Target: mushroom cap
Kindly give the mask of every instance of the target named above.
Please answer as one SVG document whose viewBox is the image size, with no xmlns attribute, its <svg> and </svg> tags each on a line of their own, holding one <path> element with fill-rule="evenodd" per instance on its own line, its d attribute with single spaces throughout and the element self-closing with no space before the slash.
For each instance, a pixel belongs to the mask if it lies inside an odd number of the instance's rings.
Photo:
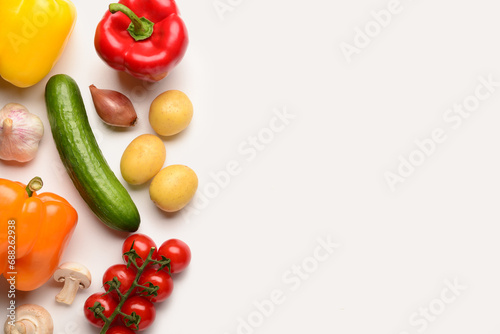
<svg viewBox="0 0 500 334">
<path fill-rule="evenodd" d="M 10 318 L 7 318 L 4 327 L 4 333 L 8 334 L 27 333 L 25 334 L 33 333 L 42 334 L 53 334 L 53 321 L 49 312 L 41 306 L 33 304 L 25 304 L 16 308 L 16 316 L 15 325 L 13 326 L 9 325 Z"/>
<path fill-rule="evenodd" d="M 91 283 L 91 276 L 90 272 L 86 267 L 81 264 L 73 262 L 67 262 L 60 265 L 58 269 L 54 273 L 53 278 L 59 282 L 63 282 L 67 279 L 71 279 L 79 281 L 81 286 L 85 289 L 89 287 Z"/>
</svg>

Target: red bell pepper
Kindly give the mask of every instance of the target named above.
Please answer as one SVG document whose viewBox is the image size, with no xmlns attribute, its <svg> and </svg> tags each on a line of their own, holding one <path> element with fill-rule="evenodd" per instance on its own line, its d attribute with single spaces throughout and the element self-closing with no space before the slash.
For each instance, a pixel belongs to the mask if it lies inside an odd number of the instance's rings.
<svg viewBox="0 0 500 334">
<path fill-rule="evenodd" d="M 117 3 L 110 4 L 109 8 L 97 27 L 94 41 L 96 50 L 99 55 L 108 65 L 117 70 L 124 71 L 139 79 L 156 82 L 162 79 L 182 60 L 188 45 L 188 38 L 186 26 L 181 18 L 175 0 L 121 0 Z"/>
</svg>

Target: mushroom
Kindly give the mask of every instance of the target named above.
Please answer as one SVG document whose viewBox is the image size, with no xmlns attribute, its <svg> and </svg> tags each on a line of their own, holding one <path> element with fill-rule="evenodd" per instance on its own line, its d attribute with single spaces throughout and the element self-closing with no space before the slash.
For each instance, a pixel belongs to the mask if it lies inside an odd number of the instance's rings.
<svg viewBox="0 0 500 334">
<path fill-rule="evenodd" d="M 8 317 L 4 326 L 4 334 L 53 334 L 53 321 L 49 312 L 41 306 L 33 304 L 24 304 L 15 309 L 15 321 Z"/>
<path fill-rule="evenodd" d="M 67 262 L 60 265 L 53 275 L 54 279 L 58 282 L 64 282 L 63 289 L 57 294 L 55 298 L 57 302 L 63 303 L 68 305 L 72 304 L 77 293 L 80 288 L 84 289 L 88 288 L 91 284 L 91 275 L 88 269 L 84 266 L 80 264 L 71 262 Z"/>
</svg>

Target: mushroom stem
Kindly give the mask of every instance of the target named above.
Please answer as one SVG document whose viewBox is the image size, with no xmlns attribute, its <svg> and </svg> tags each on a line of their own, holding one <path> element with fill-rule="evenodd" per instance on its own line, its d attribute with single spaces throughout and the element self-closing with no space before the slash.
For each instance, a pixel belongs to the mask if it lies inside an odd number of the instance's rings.
<svg viewBox="0 0 500 334">
<path fill-rule="evenodd" d="M 20 334 L 28 334 L 32 333 L 35 334 L 36 332 L 36 327 L 34 323 L 30 320 L 26 319 L 22 319 L 24 320 L 17 321 L 14 323 L 14 327 L 12 333 L 15 334 L 19 333 Z"/>
<path fill-rule="evenodd" d="M 62 290 L 56 295 L 56 301 L 61 303 L 68 304 L 68 305 L 72 304 L 74 300 L 78 290 L 81 288 L 80 285 L 80 280 L 78 280 L 72 277 L 66 277 L 64 281 L 64 285 Z"/>
</svg>

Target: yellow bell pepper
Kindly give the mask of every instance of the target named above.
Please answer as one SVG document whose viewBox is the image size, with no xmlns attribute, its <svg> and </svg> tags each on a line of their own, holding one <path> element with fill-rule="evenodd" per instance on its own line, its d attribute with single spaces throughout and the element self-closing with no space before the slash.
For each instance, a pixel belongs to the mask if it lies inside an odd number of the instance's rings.
<svg viewBox="0 0 500 334">
<path fill-rule="evenodd" d="M 29 87 L 40 81 L 49 73 L 60 57 L 69 39 L 76 20 L 76 8 L 72 2 L 65 0 L 0 0 L 0 21 L 3 27 L 0 36 L 0 76 L 18 87 Z"/>
</svg>

